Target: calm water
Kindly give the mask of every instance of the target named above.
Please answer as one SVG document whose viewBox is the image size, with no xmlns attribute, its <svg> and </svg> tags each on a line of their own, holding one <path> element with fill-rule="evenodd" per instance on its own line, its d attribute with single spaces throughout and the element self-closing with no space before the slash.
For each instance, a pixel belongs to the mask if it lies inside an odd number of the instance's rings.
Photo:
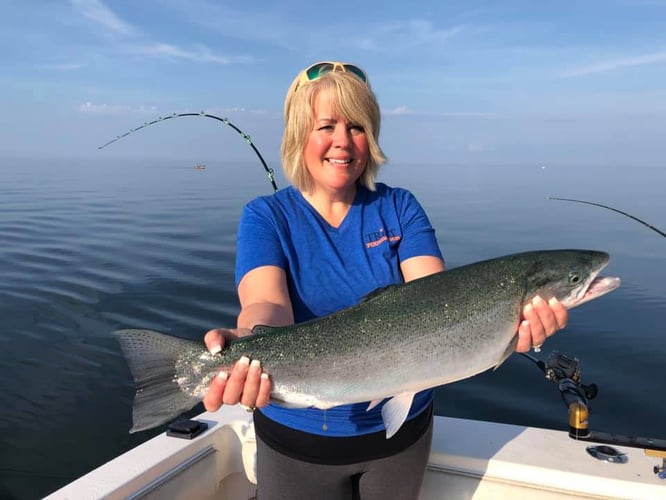
<svg viewBox="0 0 666 500">
<path fill-rule="evenodd" d="M 129 436 L 133 384 L 111 331 L 120 327 L 146 327 L 197 339 L 210 327 L 233 325 L 238 308 L 233 285 L 234 231 L 242 203 L 271 189 L 259 165 L 218 161 L 201 172 L 179 162 L 101 161 L 82 162 L 0 161 L 0 417 L 0 498 L 38 498 L 155 435 L 159 430 Z M 643 218 L 662 229 L 666 228 L 665 173 L 629 165 L 618 167 L 432 167 L 395 164 L 387 166 L 380 180 L 414 190 L 430 215 L 450 267 L 522 250 L 571 247 L 603 249 L 613 256 L 606 273 L 623 277 L 621 289 L 571 312 L 569 326 L 545 345 L 541 358 L 556 348 L 579 357 L 585 382 L 599 384 L 600 394 L 592 403 L 591 428 L 600 431 L 664 438 L 663 368 L 666 357 L 663 320 L 666 310 L 666 240 L 643 226 L 615 213 L 589 206 L 546 200 L 548 195 L 578 198 L 609 204 Z M 446 415 L 565 429 L 568 415 L 556 389 L 526 357 L 513 356 L 499 370 L 439 389 L 436 412 Z"/>
</svg>

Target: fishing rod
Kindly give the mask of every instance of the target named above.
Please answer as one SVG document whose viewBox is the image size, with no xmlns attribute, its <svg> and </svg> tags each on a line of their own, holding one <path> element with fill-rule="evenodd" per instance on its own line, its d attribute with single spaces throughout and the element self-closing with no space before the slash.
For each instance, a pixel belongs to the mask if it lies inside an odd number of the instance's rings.
<svg viewBox="0 0 666 500">
<path fill-rule="evenodd" d="M 526 353 L 520 353 L 534 363 L 545 375 L 546 379 L 551 381 L 557 385 L 563 401 L 568 408 L 569 426 L 569 437 L 575 440 L 588 442 L 603 443 L 600 445 L 587 447 L 587 452 L 598 459 L 614 463 L 624 463 L 627 459 L 626 455 L 609 445 L 624 446 L 643 449 L 644 453 L 648 456 L 662 459 L 662 464 L 653 466 L 653 472 L 661 479 L 666 479 L 666 440 L 643 437 L 619 435 L 589 430 L 589 406 L 588 401 L 595 398 L 599 392 L 596 384 L 583 384 L 581 378 L 580 362 L 577 357 L 555 350 L 547 358 L 545 362 L 538 359 Z"/>
<path fill-rule="evenodd" d="M 165 116 L 161 116 L 154 120 L 143 124 L 124 133 L 98 147 L 100 150 L 113 143 L 118 141 L 127 136 L 142 129 L 146 128 L 151 125 L 175 118 L 191 116 L 211 118 L 223 123 L 236 131 L 251 147 L 259 159 L 273 188 L 274 192 L 279 190 L 274 178 L 274 171 L 269 167 L 252 141 L 249 135 L 245 133 L 238 127 L 234 124 L 226 117 L 221 117 L 200 111 L 199 113 L 175 113 Z"/>
<path fill-rule="evenodd" d="M 666 233 L 662 231 L 654 226 L 640 219 L 639 218 L 621 210 L 605 205 L 599 203 L 581 200 L 567 198 L 555 197 L 548 197 L 548 199 L 555 200 L 573 202 L 591 205 L 599 207 L 613 211 L 619 213 L 636 221 L 642 224 L 656 232 L 662 236 L 666 238 Z"/>
<path fill-rule="evenodd" d="M 562 398 L 569 410 L 569 436 L 573 439 L 642 448 L 647 455 L 662 458 L 662 466 L 655 466 L 653 472 L 661 478 L 666 480 L 666 440 L 608 434 L 589 430 L 589 419 L 588 400 L 594 399 L 598 393 L 597 384 L 582 384 L 578 358 L 554 350 L 545 362 L 525 353 L 520 353 L 535 364 L 545 375 L 546 379 L 550 380 L 558 385 Z M 149 126 L 169 119 L 188 116 L 195 116 L 211 118 L 230 126 L 250 145 L 261 162 L 274 191 L 278 190 L 273 171 L 266 163 L 249 136 L 225 117 L 219 117 L 202 111 L 198 113 L 173 113 L 136 127 L 98 147 L 99 150 L 131 134 Z M 635 220 L 666 238 L 666 233 L 646 222 L 630 214 L 603 204 L 581 200 L 556 197 L 547 197 L 553 200 L 566 201 L 592 205 L 614 211 Z M 588 447 L 588 453 L 611 462 L 621 462 L 623 454 L 611 447 Z"/>
</svg>

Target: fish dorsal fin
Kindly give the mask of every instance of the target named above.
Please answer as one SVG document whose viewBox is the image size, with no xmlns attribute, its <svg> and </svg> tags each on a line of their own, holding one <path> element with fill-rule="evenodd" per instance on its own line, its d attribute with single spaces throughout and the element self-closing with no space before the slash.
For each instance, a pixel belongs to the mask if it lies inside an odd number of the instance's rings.
<svg viewBox="0 0 666 500">
<path fill-rule="evenodd" d="M 405 421 L 409 412 L 415 393 L 413 392 L 399 394 L 390 399 L 382 408 L 382 416 L 386 430 L 386 438 L 389 439 L 397 432 Z"/>
<path fill-rule="evenodd" d="M 361 303 L 366 302 L 377 297 L 381 295 L 387 291 L 398 286 L 398 285 L 393 284 L 395 285 L 388 285 L 384 287 L 380 287 L 370 292 L 366 295 L 362 297 L 360 301 Z"/>
<path fill-rule="evenodd" d="M 506 349 L 492 370 L 496 370 L 509 356 L 515 352 L 515 349 L 518 342 L 518 335 L 516 334 L 509 343 Z"/>
</svg>

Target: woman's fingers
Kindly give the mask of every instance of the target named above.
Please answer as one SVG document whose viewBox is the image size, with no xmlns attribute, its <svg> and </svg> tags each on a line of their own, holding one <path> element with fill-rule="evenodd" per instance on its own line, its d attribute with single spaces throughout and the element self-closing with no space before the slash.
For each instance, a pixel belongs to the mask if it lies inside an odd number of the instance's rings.
<svg viewBox="0 0 666 500">
<path fill-rule="evenodd" d="M 216 411 L 223 404 L 233 405 L 239 403 L 249 408 L 265 406 L 270 402 L 271 383 L 268 375 L 263 373 L 259 360 L 251 360 L 244 355 L 235 364 L 229 373 L 221 371 L 211 383 L 203 401 L 206 411 Z M 221 329 L 215 329 L 207 332 L 204 337 L 207 348 L 213 354 L 221 352 L 225 345 L 225 339 L 231 339 L 249 332 Z"/>
<path fill-rule="evenodd" d="M 225 338 L 222 329 L 214 329 L 207 332 L 204 337 L 204 341 L 208 349 L 212 354 L 216 354 L 222 350 L 225 344 Z"/>
<path fill-rule="evenodd" d="M 207 411 L 215 411 L 219 409 L 223 403 L 223 396 L 226 387 L 228 376 L 226 372 L 220 371 L 210 385 L 208 390 L 205 395 L 203 401 L 204 406 Z"/>
<path fill-rule="evenodd" d="M 519 326 L 518 334 L 519 336 L 516 351 L 521 352 L 525 352 L 533 347 L 538 350 L 547 338 L 566 326 L 568 319 L 568 310 L 556 298 L 552 298 L 547 302 L 537 295 L 534 299 L 523 308 L 523 319 Z"/>
<path fill-rule="evenodd" d="M 223 403 L 232 405 L 240 402 L 249 369 L 250 361 L 248 357 L 244 356 L 232 367 L 223 397 Z"/>
<path fill-rule="evenodd" d="M 568 322 L 568 309 L 560 302 L 556 298 L 552 298 L 548 303 L 549 306 L 556 319 L 557 329 L 561 329 L 565 328 Z"/>
<path fill-rule="evenodd" d="M 249 367 L 241 398 L 241 404 L 249 408 L 255 408 L 257 405 L 257 398 L 260 390 L 261 374 L 261 366 L 259 360 L 252 360 Z"/>
<path fill-rule="evenodd" d="M 259 391 L 255 405 L 257 407 L 263 407 L 268 405 L 270 401 L 270 396 L 272 385 L 271 381 L 267 373 L 261 373 L 260 378 L 260 384 Z"/>
</svg>

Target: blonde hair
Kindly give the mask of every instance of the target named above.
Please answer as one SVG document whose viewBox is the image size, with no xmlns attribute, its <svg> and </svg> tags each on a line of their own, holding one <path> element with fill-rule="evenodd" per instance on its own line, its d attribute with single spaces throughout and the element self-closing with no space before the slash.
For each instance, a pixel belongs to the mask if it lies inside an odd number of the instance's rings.
<svg viewBox="0 0 666 500">
<path fill-rule="evenodd" d="M 333 108 L 349 122 L 364 128 L 369 147 L 369 158 L 366 166 L 358 181 L 371 191 L 375 191 L 375 182 L 380 166 L 387 160 L 378 143 L 380 127 L 380 110 L 376 98 L 369 85 L 363 82 L 354 73 L 339 71 L 332 71 L 312 81 L 301 83 L 301 73 L 296 77 L 288 89 L 284 109 L 284 129 L 281 148 L 282 167 L 286 177 L 298 190 L 309 192 L 315 186 L 305 164 L 303 155 L 305 146 L 314 127 L 314 107 L 316 96 L 323 92 L 330 96 Z"/>
</svg>

